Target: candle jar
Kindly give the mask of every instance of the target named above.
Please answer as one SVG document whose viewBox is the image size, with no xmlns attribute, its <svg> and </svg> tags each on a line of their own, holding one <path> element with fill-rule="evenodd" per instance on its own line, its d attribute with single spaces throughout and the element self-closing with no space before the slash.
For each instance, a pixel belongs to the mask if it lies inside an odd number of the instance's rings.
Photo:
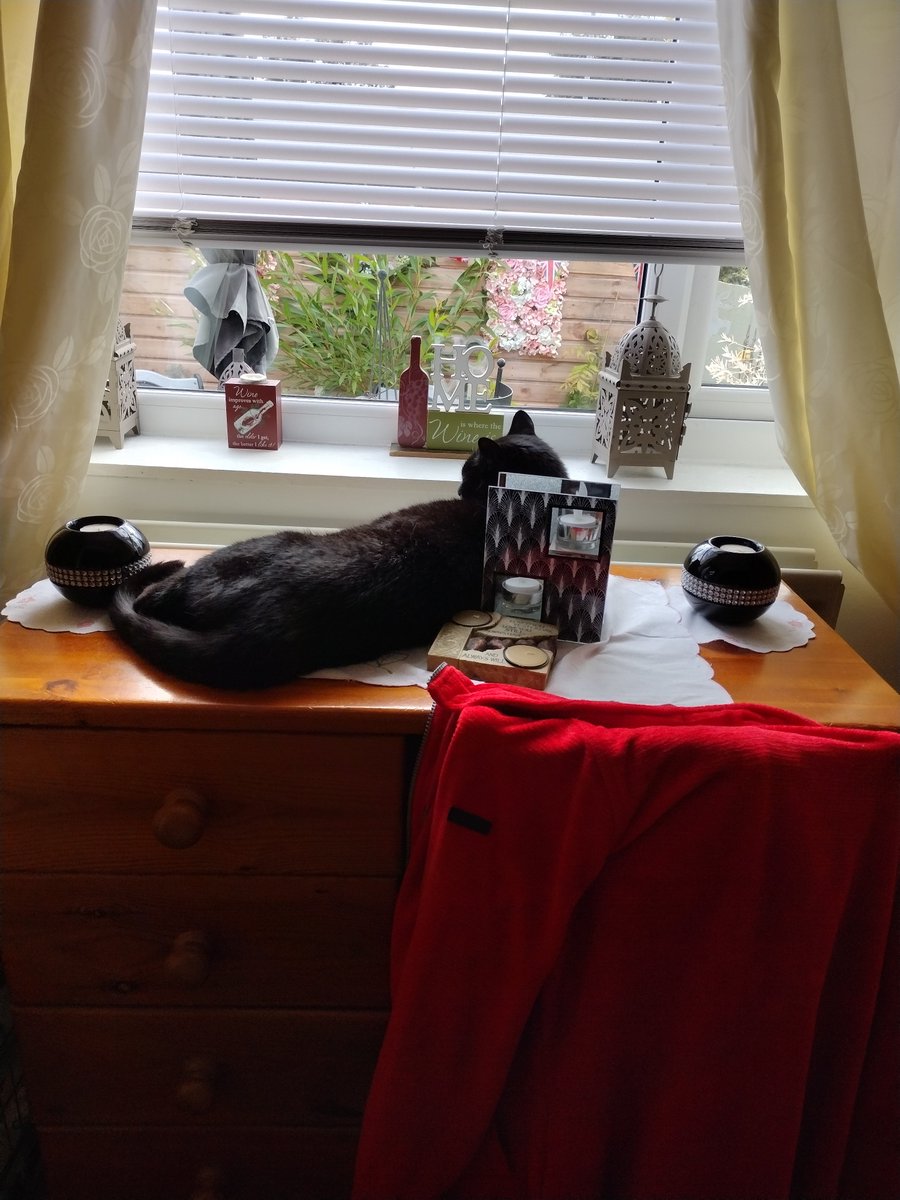
<svg viewBox="0 0 900 1200">
<path fill-rule="evenodd" d="M 527 577 L 510 577 L 501 581 L 496 593 L 495 604 L 496 611 L 506 616 L 538 621 L 541 619 L 543 584 L 540 580 Z"/>
<path fill-rule="evenodd" d="M 45 550 L 45 564 L 48 578 L 67 599 L 88 607 L 104 607 L 109 603 L 115 590 L 122 582 L 148 565 L 151 560 L 149 543 L 143 533 L 126 519 L 113 516 L 87 516 L 68 521 L 49 538 Z"/>
<path fill-rule="evenodd" d="M 762 543 L 736 535 L 716 535 L 694 546 L 684 560 L 681 583 L 686 598 L 694 608 L 712 621 L 723 624 L 749 623 L 764 613 L 777 598 L 781 577 L 780 567 L 774 556 Z"/>
<path fill-rule="evenodd" d="M 601 530 L 601 519 L 597 514 L 590 511 L 574 510 L 560 513 L 556 527 L 551 553 L 562 551 L 582 557 L 594 557 L 598 555 Z"/>
</svg>

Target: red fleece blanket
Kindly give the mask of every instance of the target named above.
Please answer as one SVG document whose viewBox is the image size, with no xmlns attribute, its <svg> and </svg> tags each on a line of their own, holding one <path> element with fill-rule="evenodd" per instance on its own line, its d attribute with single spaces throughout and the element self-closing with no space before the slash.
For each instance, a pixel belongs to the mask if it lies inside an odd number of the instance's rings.
<svg viewBox="0 0 900 1200">
<path fill-rule="evenodd" d="M 898 929 L 895 909 L 900 853 L 900 734 L 830 728 L 765 706 L 646 707 L 566 700 L 516 688 L 474 684 L 448 666 L 431 682 L 436 707 L 413 791 L 411 856 L 398 899 L 392 946 L 392 1015 L 367 1106 L 357 1163 L 354 1200 L 800 1200 L 891 1200 L 900 1194 L 898 1086 Z"/>
</svg>

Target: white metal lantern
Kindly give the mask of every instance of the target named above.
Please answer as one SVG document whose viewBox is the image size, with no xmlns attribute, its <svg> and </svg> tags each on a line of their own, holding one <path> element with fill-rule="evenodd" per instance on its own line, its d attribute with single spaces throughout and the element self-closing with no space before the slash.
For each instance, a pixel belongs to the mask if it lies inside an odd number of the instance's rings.
<svg viewBox="0 0 900 1200">
<path fill-rule="evenodd" d="M 112 354 L 109 374 L 102 401 L 97 436 L 108 437 L 116 448 L 122 448 L 125 434 L 131 431 L 139 433 L 137 398 L 134 361 L 135 344 L 131 337 L 131 326 L 118 319 L 116 329 L 116 336 Z"/>
<path fill-rule="evenodd" d="M 654 295 L 646 298 L 652 306 L 650 318 L 635 326 L 620 339 L 612 354 L 606 353 L 604 367 L 601 371 L 592 461 L 605 461 L 608 476 L 612 478 L 620 465 L 646 467 L 661 466 L 670 480 L 673 476 L 675 462 L 685 433 L 685 419 L 689 411 L 690 363 L 682 366 L 680 350 L 673 336 L 655 317 L 655 307 L 664 297 Z"/>
</svg>

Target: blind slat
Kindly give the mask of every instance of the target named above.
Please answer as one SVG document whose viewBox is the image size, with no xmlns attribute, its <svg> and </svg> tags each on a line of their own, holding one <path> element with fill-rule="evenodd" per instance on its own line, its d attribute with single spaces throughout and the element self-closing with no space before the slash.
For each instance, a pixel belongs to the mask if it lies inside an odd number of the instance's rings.
<svg viewBox="0 0 900 1200">
<path fill-rule="evenodd" d="M 359 164 L 355 161 L 336 162 L 332 159 L 305 162 L 303 183 L 298 182 L 296 168 L 290 164 L 215 159 L 193 160 L 187 165 L 194 171 L 186 171 L 184 162 L 170 155 L 152 156 L 153 175 L 176 178 L 181 174 L 186 179 L 215 181 L 215 187 L 227 186 L 236 179 L 256 179 L 263 173 L 272 195 L 283 194 L 290 200 L 311 182 L 356 185 Z M 447 194 L 461 189 L 493 196 L 493 179 L 488 172 L 448 170 L 440 165 L 423 160 L 421 155 L 411 156 L 409 162 L 395 165 L 373 154 L 365 158 L 368 166 L 378 166 L 380 189 L 371 184 L 368 193 L 369 200 L 377 193 L 388 195 L 388 187 L 401 188 L 415 170 L 415 194 L 420 194 L 424 189 Z M 556 173 L 527 164 L 517 171 L 513 164 L 504 162 L 504 174 L 508 192 L 542 195 L 551 190 L 567 194 L 567 199 L 594 196 L 594 174 L 585 168 L 562 171 L 558 162 L 553 165 Z M 657 197 L 671 211 L 680 199 L 696 208 L 696 182 L 669 182 L 657 186 Z M 611 179 L 607 182 L 604 201 L 624 197 L 641 203 L 646 181 L 640 179 Z M 734 191 L 730 186 L 706 185 L 704 205 L 707 210 L 715 206 L 721 215 L 727 213 Z"/>
<path fill-rule="evenodd" d="M 296 150 L 301 150 L 304 163 L 323 156 L 323 146 L 328 146 L 328 160 L 340 164 L 364 163 L 371 165 L 401 161 L 414 165 L 446 165 L 455 161 L 459 142 L 466 142 L 472 168 L 495 169 L 493 147 L 479 148 L 477 136 L 447 131 L 447 144 L 435 142 L 434 130 L 417 137 L 411 133 L 402 151 L 388 144 L 383 145 L 358 134 L 358 141 L 347 137 L 340 146 L 331 145 L 324 133 L 316 142 L 307 130 L 308 139 L 303 143 L 256 142 L 245 158 L 252 163 L 267 163 L 277 170 L 280 163 L 289 162 L 295 179 L 303 173 L 297 169 Z M 572 146 L 561 146 L 558 138 L 549 138 L 542 144 L 530 139 L 526 152 L 517 153 L 515 139 L 509 138 L 502 156 L 503 170 L 522 171 L 529 165 L 536 171 L 541 163 L 551 158 L 558 170 L 563 165 L 568 173 L 587 173 L 594 177 L 599 162 L 606 180 L 629 179 L 656 183 L 659 179 L 661 160 L 648 161 L 646 154 L 635 149 L 632 159 L 613 157 L 622 153 L 618 144 L 609 144 L 607 156 L 598 158 L 594 151 Z M 681 146 L 677 160 L 669 156 L 664 157 L 666 182 L 723 187 L 733 196 L 730 165 L 724 151 L 720 166 L 709 166 L 704 146 Z M 157 171 L 165 161 L 168 171 L 176 174 L 181 164 L 187 167 L 212 157 L 214 149 L 206 139 L 180 139 L 178 157 L 170 153 L 170 140 L 166 134 L 158 137 L 150 131 L 145 137 L 145 157 L 148 170 Z M 245 161 L 235 153 L 228 161 L 238 163 Z"/>
<path fill-rule="evenodd" d="M 223 77 L 223 60 L 208 60 L 205 74 L 190 74 L 195 64 L 172 57 L 169 65 L 178 77 L 178 92 L 183 96 L 207 96 L 221 92 L 228 97 L 263 98 L 283 91 L 287 83 L 309 95 L 335 90 L 333 65 L 326 63 L 280 64 L 278 79 L 261 78 L 258 66 L 250 67 L 242 75 L 238 66 Z M 485 104 L 484 86 L 491 78 L 472 70 L 470 63 L 443 68 L 434 61 L 426 67 L 416 60 L 404 65 L 396 61 L 389 66 L 357 64 L 343 64 L 340 79 L 344 88 L 368 88 L 433 96 L 451 88 L 458 94 L 473 92 L 472 103 Z M 640 102 L 697 105 L 723 116 L 717 69 L 706 71 L 707 83 L 681 80 L 676 93 L 670 84 L 663 67 L 659 68 L 660 79 L 635 81 L 612 77 L 610 72 L 577 78 L 577 96 L 583 99 Z M 535 104 L 552 95 L 558 81 L 553 77 L 516 71 L 509 63 L 505 75 L 504 95 L 525 98 Z M 576 82 L 569 77 L 562 90 L 570 94 Z M 156 83 L 166 71 L 159 56 Z M 159 89 L 150 95 L 151 103 L 164 93 Z"/>
</svg>

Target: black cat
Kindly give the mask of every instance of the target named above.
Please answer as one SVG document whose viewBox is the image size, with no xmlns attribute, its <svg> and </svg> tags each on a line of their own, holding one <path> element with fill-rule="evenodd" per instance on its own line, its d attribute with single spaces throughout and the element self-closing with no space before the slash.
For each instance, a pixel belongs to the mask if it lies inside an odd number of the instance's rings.
<svg viewBox="0 0 900 1200">
<path fill-rule="evenodd" d="M 370 660 L 390 651 L 429 644 L 441 626 L 458 610 L 480 607 L 486 500 L 500 471 L 566 477 L 566 468 L 552 449 L 536 435 L 528 413 L 517 410 L 508 435 L 495 440 L 480 438 L 477 450 L 464 462 L 458 499 L 419 504 L 383 516 L 367 524 L 323 535 L 287 531 L 244 541 L 216 550 L 187 568 L 180 561 L 154 564 L 117 589 L 109 615 L 121 638 L 151 664 L 186 681 L 233 689 L 264 687 L 285 682 L 316 669 Z"/>
</svg>

